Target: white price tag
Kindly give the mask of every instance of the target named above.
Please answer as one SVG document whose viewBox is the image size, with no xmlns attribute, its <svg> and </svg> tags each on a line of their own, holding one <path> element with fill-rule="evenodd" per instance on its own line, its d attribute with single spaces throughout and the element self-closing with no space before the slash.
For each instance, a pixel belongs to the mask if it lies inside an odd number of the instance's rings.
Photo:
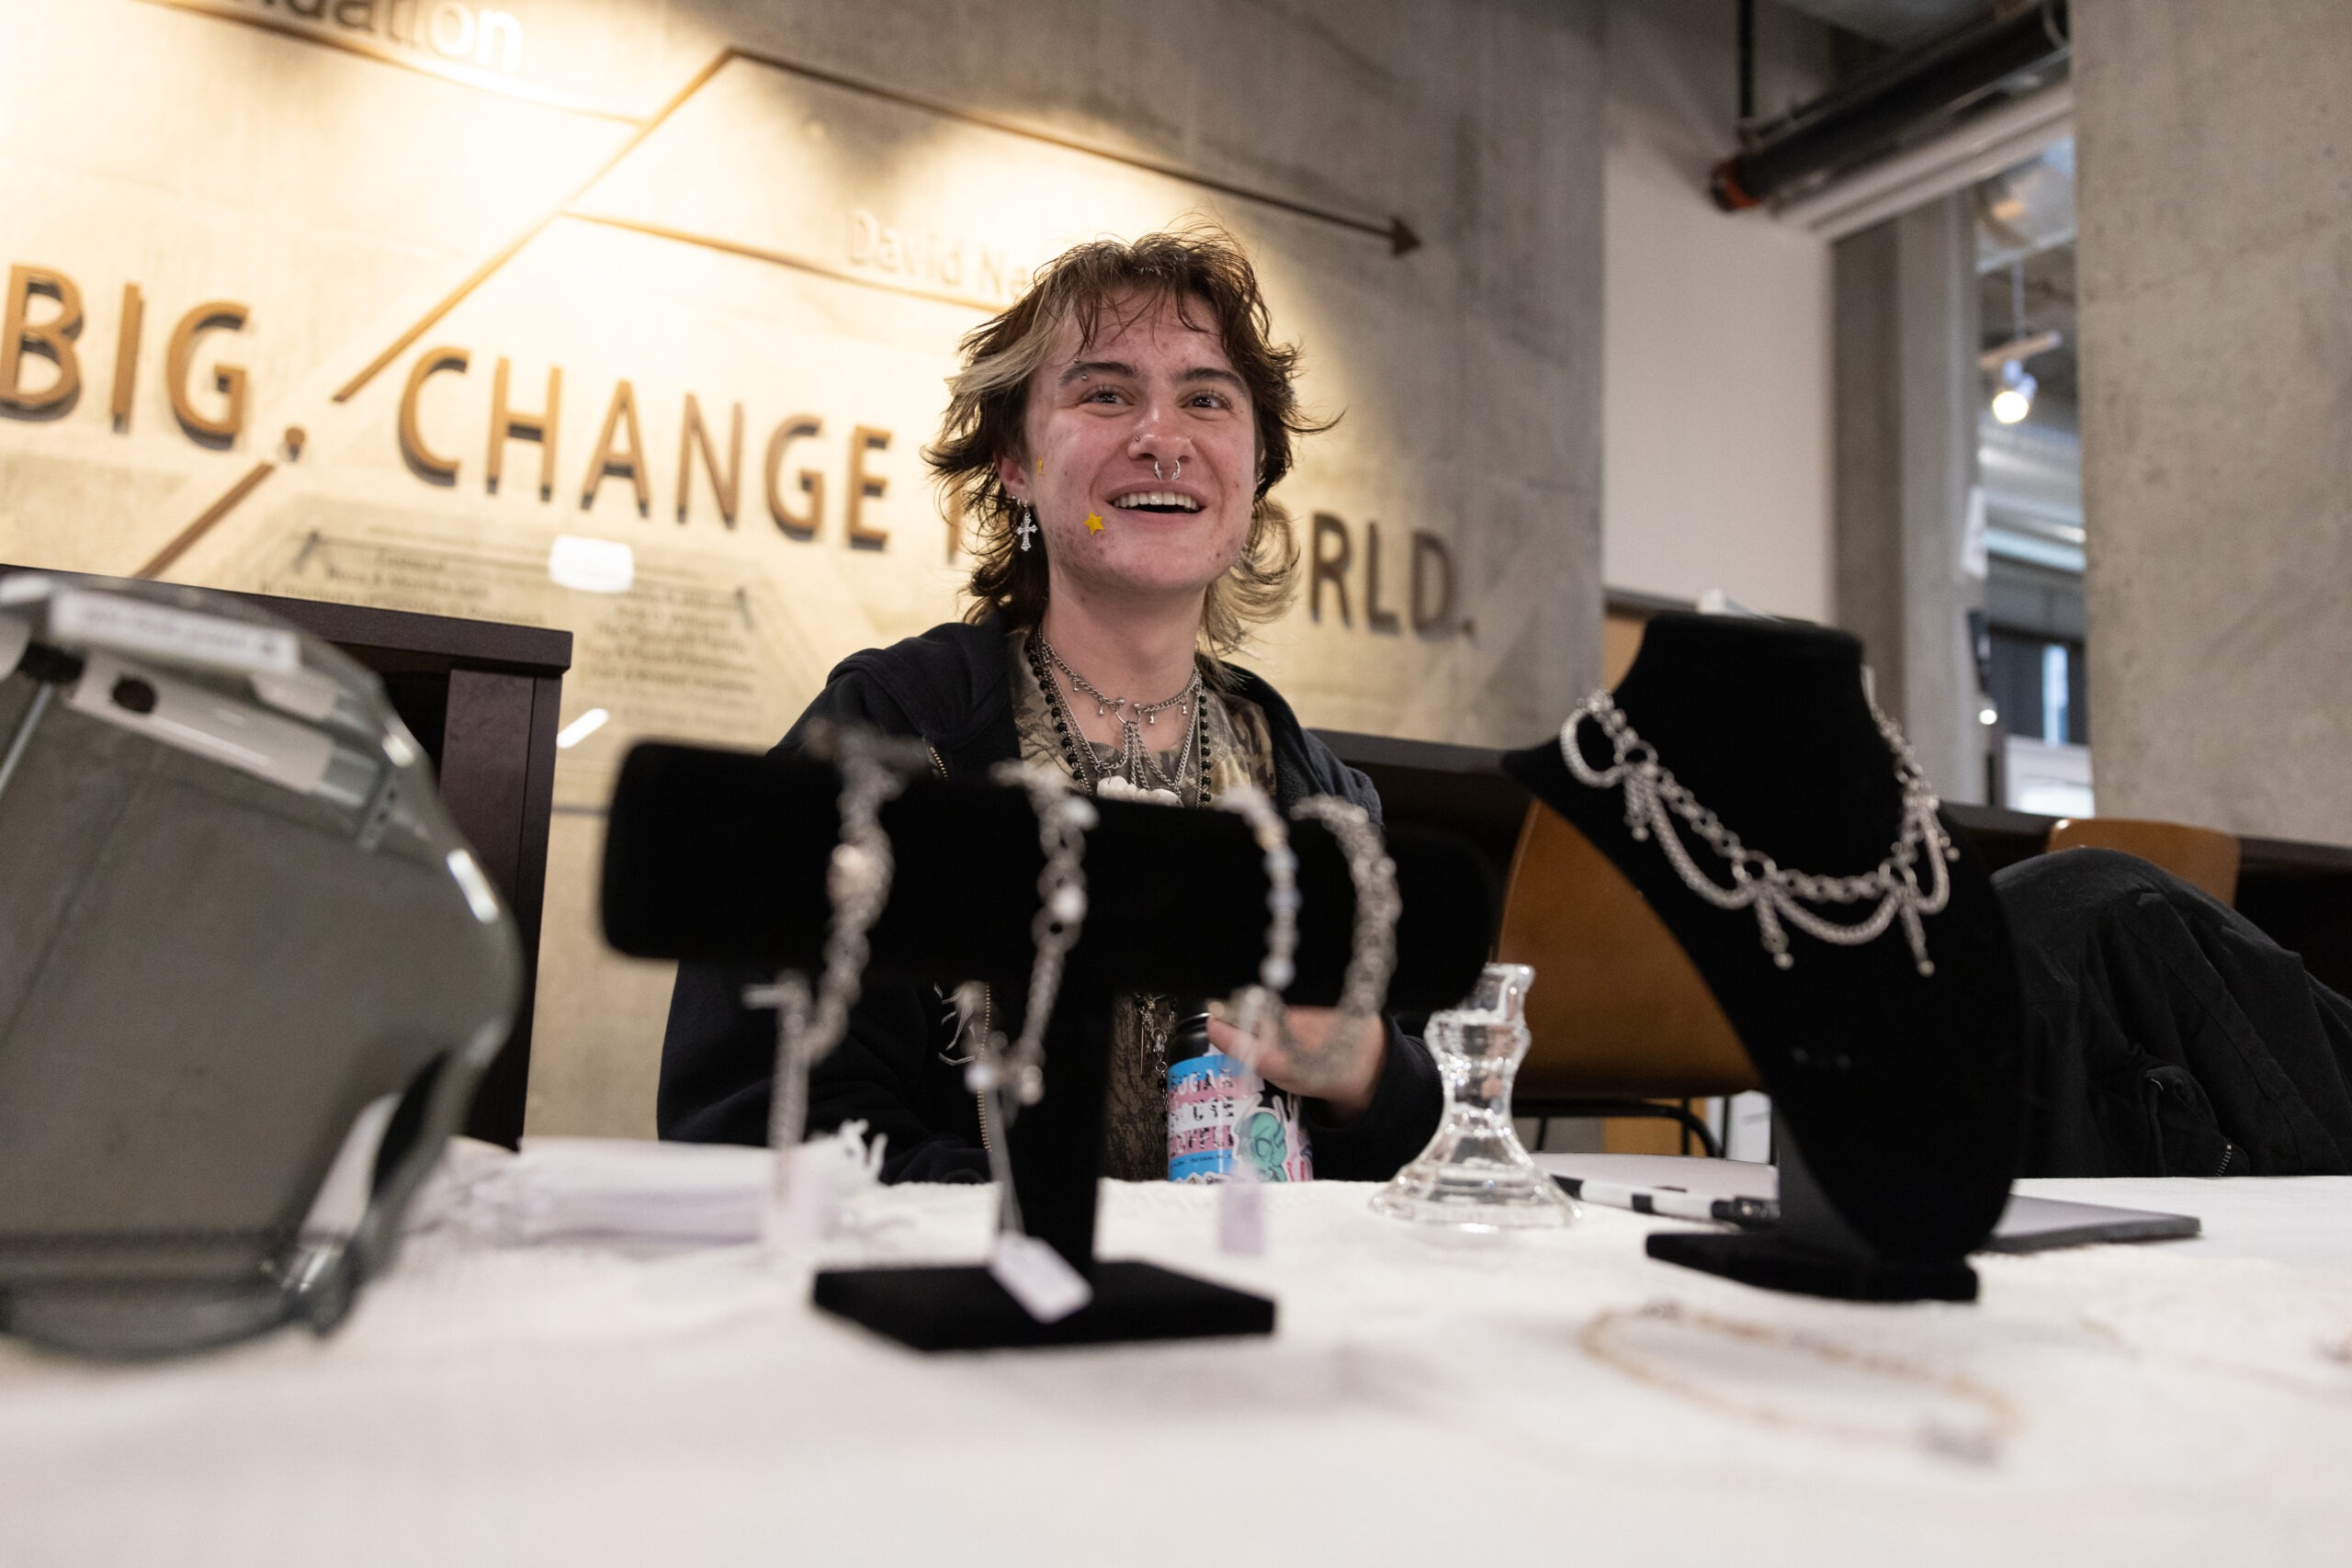
<svg viewBox="0 0 2352 1568">
<path fill-rule="evenodd" d="M 287 672 L 300 670 L 300 639 L 294 632 L 118 595 L 62 587 L 50 596 L 47 630 L 53 640 L 74 645 L 92 644 L 212 670 Z"/>
<path fill-rule="evenodd" d="M 991 1277 L 1036 1321 L 1048 1324 L 1059 1321 L 1088 1304 L 1092 1297 L 1091 1286 L 1047 1243 L 1027 1235 L 999 1233 L 992 1246 L 988 1266 Z"/>
<path fill-rule="evenodd" d="M 765 1238 L 773 1247 L 794 1248 L 813 1246 L 837 1233 L 842 1196 L 832 1176 L 827 1144 L 814 1141 L 786 1151 L 780 1157 L 785 1165 L 783 1190 L 765 1214 Z"/>
<path fill-rule="evenodd" d="M 1219 1186 L 1218 1220 L 1218 1243 L 1221 1250 L 1231 1255 L 1260 1256 L 1265 1251 L 1264 1205 L 1261 1185 L 1258 1181 L 1229 1179 Z"/>
</svg>

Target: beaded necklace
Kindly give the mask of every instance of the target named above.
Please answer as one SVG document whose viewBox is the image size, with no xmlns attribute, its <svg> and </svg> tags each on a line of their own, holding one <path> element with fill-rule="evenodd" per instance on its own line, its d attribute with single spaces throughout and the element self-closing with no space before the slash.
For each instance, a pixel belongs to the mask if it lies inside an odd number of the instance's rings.
<svg viewBox="0 0 2352 1568">
<path fill-rule="evenodd" d="M 1164 789 L 1182 800 L 1186 794 L 1184 779 L 1189 765 L 1197 805 L 1211 805 L 1209 740 L 1202 710 L 1207 696 L 1197 667 L 1184 694 L 1148 706 L 1157 711 L 1182 703 L 1189 716 L 1188 728 L 1172 773 L 1163 772 L 1141 744 L 1138 727 L 1130 719 L 1122 719 L 1125 739 L 1120 773 L 1104 769 L 1078 726 L 1055 674 L 1056 669 L 1069 670 L 1039 631 L 1033 630 L 1025 640 L 1024 654 L 1046 700 L 1066 765 L 1073 779 L 1090 795 L 1098 795 L 1105 779 L 1117 778 L 1139 790 Z M 1105 711 L 1116 700 L 1097 698 Z M 1069 671 L 1073 682 L 1081 679 Z"/>
</svg>

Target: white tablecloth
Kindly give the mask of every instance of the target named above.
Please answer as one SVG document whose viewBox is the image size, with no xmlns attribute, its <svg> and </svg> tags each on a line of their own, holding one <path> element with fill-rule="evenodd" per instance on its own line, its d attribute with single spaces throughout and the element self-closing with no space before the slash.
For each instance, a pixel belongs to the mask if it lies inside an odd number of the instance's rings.
<svg viewBox="0 0 2352 1568">
<path fill-rule="evenodd" d="M 1668 1223 L 1592 1207 L 1572 1230 L 1473 1244 L 1440 1242 L 1367 1212 L 1368 1187 L 1331 1182 L 1271 1191 L 1270 1255 L 1238 1261 L 1213 1250 L 1209 1192 L 1160 1185 L 1107 1185 L 1102 1253 L 1148 1258 L 1274 1294 L 1280 1332 L 1265 1339 L 922 1358 L 809 1309 L 807 1264 L 775 1264 L 754 1248 L 500 1247 L 428 1233 L 328 1341 L 292 1332 L 224 1353 L 155 1367 L 98 1367 L 0 1348 L 0 1564 L 422 1564 L 1476 1562 L 2340 1564 L 2352 1559 L 2352 1368 L 2330 1352 L 2352 1334 L 2352 1180 L 2030 1184 L 2032 1191 L 2205 1213 L 2203 1242 L 1980 1258 L 1980 1303 L 1872 1307 L 1768 1294 L 1647 1260 L 1641 1237 Z M 865 1201 L 875 1231 L 831 1248 L 834 1258 L 973 1258 L 986 1231 L 986 1190 L 909 1187 Z"/>
</svg>

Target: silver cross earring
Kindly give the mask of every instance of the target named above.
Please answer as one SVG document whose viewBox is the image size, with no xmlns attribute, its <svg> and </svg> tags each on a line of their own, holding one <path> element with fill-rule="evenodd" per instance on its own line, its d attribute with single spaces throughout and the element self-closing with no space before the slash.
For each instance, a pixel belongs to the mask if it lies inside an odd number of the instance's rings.
<svg viewBox="0 0 2352 1568">
<path fill-rule="evenodd" d="M 1020 539 L 1020 548 L 1024 552 L 1030 550 L 1037 527 L 1035 510 L 1033 504 L 1022 503 L 1020 510 L 1020 517 L 1014 529 Z"/>
</svg>

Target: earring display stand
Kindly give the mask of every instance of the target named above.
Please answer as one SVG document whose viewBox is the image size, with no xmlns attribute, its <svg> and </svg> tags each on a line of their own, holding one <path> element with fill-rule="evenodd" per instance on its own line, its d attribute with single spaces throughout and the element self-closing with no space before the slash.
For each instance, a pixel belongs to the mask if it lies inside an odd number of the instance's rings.
<svg viewBox="0 0 2352 1568">
<path fill-rule="evenodd" d="M 1090 906 L 1046 1034 L 1046 1093 L 1012 1123 L 1008 1150 L 1023 1223 L 1091 1282 L 1091 1303 L 1053 1324 L 1037 1323 L 979 1266 L 823 1270 L 815 1281 L 814 1303 L 919 1349 L 973 1349 L 1269 1333 L 1275 1320 L 1273 1301 L 1142 1262 L 1098 1260 L 1094 1247 L 1112 1000 L 1120 990 L 1221 996 L 1256 979 L 1268 886 L 1248 824 L 1228 814 L 1103 800 L 1084 848 Z M 604 874 L 603 919 L 608 942 L 630 955 L 813 968 L 830 916 L 824 874 L 839 832 L 837 771 L 808 756 L 745 754 L 650 743 L 629 753 L 613 799 Z M 982 978 L 1001 999 L 1024 997 L 1041 853 L 1031 803 L 1019 789 L 953 783 L 923 775 L 880 811 L 897 866 L 888 903 L 872 929 L 869 970 L 944 986 Z M 1450 834 L 1398 829 L 1388 839 L 1404 907 L 1388 1006 L 1403 1010 L 1450 1006 L 1469 990 L 1485 963 L 1492 925 L 1493 894 L 1474 850 Z M 1319 823 L 1293 825 L 1302 902 L 1293 1004 L 1333 1006 L 1351 948 L 1355 895 L 1344 852 Z"/>
<path fill-rule="evenodd" d="M 1837 945 L 1792 929 L 1785 968 L 1771 962 L 1752 908 L 1718 908 L 1687 886 L 1656 837 L 1633 838 L 1622 786 L 1590 787 L 1571 774 L 1555 739 L 1506 756 L 1504 767 L 1595 844 L 1658 915 L 1719 1001 L 1773 1100 L 1781 1168 L 1781 1224 L 1769 1233 L 1654 1235 L 1650 1256 L 1767 1288 L 1863 1301 L 1973 1300 L 1977 1280 L 1965 1259 L 1996 1224 L 2018 1165 L 2025 1119 L 2021 1008 L 2006 921 L 1981 857 L 1945 818 L 1955 850 L 1948 904 L 1922 923 L 1932 973 L 1923 975 L 1898 922 L 1861 945 Z M 1668 771 L 1753 851 L 1817 876 L 1860 876 L 1886 857 L 1903 819 L 1903 788 L 1866 695 L 1860 642 L 1842 631 L 1743 618 L 1665 615 L 1649 622 L 1639 655 L 1614 694 L 1618 708 Z M 1677 820 L 1676 829 L 1698 870 L 1724 888 L 1733 882 L 1724 860 Z M 1597 770 L 1611 765 L 1611 746 L 1597 723 L 1577 729 L 1584 760 Z M 1841 924 L 1861 919 L 1868 905 L 1811 906 Z M 1921 885 L 1933 875 L 1921 851 Z"/>
</svg>

